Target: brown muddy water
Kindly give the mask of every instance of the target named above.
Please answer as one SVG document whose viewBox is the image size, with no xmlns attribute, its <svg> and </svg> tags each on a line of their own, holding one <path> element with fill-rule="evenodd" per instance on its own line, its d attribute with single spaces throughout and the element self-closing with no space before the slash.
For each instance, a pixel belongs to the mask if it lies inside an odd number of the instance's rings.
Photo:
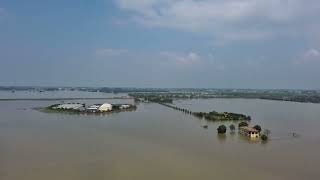
<svg viewBox="0 0 320 180">
<path fill-rule="evenodd" d="M 175 101 L 176 105 L 196 111 L 227 111 L 247 114 L 253 116 L 252 125 L 259 124 L 263 127 L 271 130 L 271 140 L 265 144 L 258 142 L 251 142 L 237 134 L 232 135 L 227 132 L 226 136 L 217 136 L 216 128 L 221 122 L 208 123 L 209 128 L 204 130 L 201 126 L 207 122 L 157 104 L 139 104 L 137 111 L 102 115 L 79 115 L 71 114 L 43 113 L 31 108 L 58 103 L 54 101 L 0 101 L 0 180 L 68 180 L 73 179 L 82 180 L 130 180 L 134 179 L 141 180 L 159 179 L 164 180 L 224 179 L 228 180 L 241 179 L 284 180 L 319 179 L 320 155 L 320 104 L 315 104 L 256 100 L 234 99 L 212 99 L 208 100 L 191 100 Z M 301 134 L 299 138 L 290 138 L 291 131 Z M 85 103 L 94 103 L 103 102 L 102 100 L 86 100 Z M 116 103 L 121 100 L 107 100 L 112 103 Z"/>
</svg>

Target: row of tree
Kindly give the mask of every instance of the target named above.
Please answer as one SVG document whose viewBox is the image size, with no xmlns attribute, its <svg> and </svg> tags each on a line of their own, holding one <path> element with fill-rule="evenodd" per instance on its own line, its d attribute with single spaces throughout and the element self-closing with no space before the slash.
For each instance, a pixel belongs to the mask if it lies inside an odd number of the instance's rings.
<svg viewBox="0 0 320 180">
<path fill-rule="evenodd" d="M 190 110 L 186 109 L 171 105 L 172 104 L 162 103 L 158 103 L 160 104 L 167 107 L 171 108 L 175 110 L 180 111 L 184 113 L 190 114 L 194 114 L 195 113 Z"/>
<path fill-rule="evenodd" d="M 221 113 L 214 111 L 207 113 L 209 112 L 193 112 L 190 110 L 183 108 L 178 107 L 170 104 L 158 102 L 160 104 L 166 106 L 175 110 L 180 111 L 185 113 L 190 114 L 194 116 L 199 118 L 203 118 L 207 120 L 208 121 L 249 121 L 252 119 L 250 118 L 252 117 L 241 114 L 226 112 Z"/>
</svg>

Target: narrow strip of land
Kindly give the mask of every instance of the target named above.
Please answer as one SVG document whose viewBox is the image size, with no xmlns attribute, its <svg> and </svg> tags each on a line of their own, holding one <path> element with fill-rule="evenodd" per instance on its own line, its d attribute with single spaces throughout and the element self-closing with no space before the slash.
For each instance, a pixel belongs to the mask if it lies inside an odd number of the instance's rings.
<svg viewBox="0 0 320 180">
<path fill-rule="evenodd" d="M 207 112 L 193 112 L 190 110 L 183 108 L 178 107 L 173 105 L 173 104 L 164 103 L 160 102 L 155 102 L 159 104 L 181 112 L 192 115 L 201 119 L 203 118 L 208 121 L 251 121 L 251 117 L 243 114 L 239 114 L 235 113 L 227 112 L 220 113 L 215 111 Z"/>
</svg>

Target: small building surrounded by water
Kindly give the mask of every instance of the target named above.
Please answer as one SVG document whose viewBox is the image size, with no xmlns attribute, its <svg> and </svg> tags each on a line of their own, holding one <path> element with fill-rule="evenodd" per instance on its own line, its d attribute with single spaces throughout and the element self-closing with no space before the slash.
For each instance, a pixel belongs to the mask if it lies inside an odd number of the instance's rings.
<svg viewBox="0 0 320 180">
<path fill-rule="evenodd" d="M 259 131 L 251 127 L 240 127 L 239 129 L 239 133 L 245 136 L 252 138 L 259 138 L 260 136 L 260 135 Z"/>
</svg>

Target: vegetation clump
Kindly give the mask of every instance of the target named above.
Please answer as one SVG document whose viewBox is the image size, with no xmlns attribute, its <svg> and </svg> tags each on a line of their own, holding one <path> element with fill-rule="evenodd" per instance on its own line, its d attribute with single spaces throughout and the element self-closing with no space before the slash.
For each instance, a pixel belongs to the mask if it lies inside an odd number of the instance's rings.
<svg viewBox="0 0 320 180">
<path fill-rule="evenodd" d="M 214 111 L 212 111 L 208 113 L 206 112 L 193 112 L 192 114 L 197 117 L 202 118 L 204 118 L 209 121 L 250 121 L 252 117 L 241 114 L 226 112 L 221 113 Z"/>
<path fill-rule="evenodd" d="M 268 136 L 264 134 L 261 135 L 261 140 L 265 142 L 268 140 Z"/>
<path fill-rule="evenodd" d="M 187 109 L 181 108 L 169 103 L 157 102 L 158 103 L 162 105 L 173 109 L 179 111 L 189 114 L 191 114 L 196 117 L 200 118 L 204 118 L 208 121 L 250 121 L 251 119 L 251 117 L 246 115 L 233 113 L 227 112 L 220 113 L 215 111 L 212 111 L 208 113 L 206 112 L 193 112 Z"/>
<path fill-rule="evenodd" d="M 249 125 L 247 122 L 240 122 L 238 125 L 239 129 L 241 127 L 245 127 Z"/>
<path fill-rule="evenodd" d="M 272 133 L 271 132 L 269 129 L 265 129 L 263 132 L 263 134 L 264 134 L 268 136 Z"/>
<path fill-rule="evenodd" d="M 194 112 L 193 115 L 200 118 L 202 118 L 207 114 L 204 112 Z"/>
<path fill-rule="evenodd" d="M 128 95 L 135 98 L 135 101 L 141 101 L 143 99 L 144 102 L 148 102 L 163 103 L 168 103 L 172 104 L 173 102 L 173 98 L 169 97 L 169 96 L 153 93 L 133 93 Z"/>
<path fill-rule="evenodd" d="M 233 124 L 232 123 L 229 127 L 232 133 L 233 132 L 235 131 L 235 125 Z"/>
<path fill-rule="evenodd" d="M 221 125 L 217 128 L 218 134 L 225 134 L 226 133 L 227 127 L 225 125 Z"/>
<path fill-rule="evenodd" d="M 256 125 L 252 128 L 255 129 L 260 133 L 262 129 L 260 125 Z"/>
</svg>

